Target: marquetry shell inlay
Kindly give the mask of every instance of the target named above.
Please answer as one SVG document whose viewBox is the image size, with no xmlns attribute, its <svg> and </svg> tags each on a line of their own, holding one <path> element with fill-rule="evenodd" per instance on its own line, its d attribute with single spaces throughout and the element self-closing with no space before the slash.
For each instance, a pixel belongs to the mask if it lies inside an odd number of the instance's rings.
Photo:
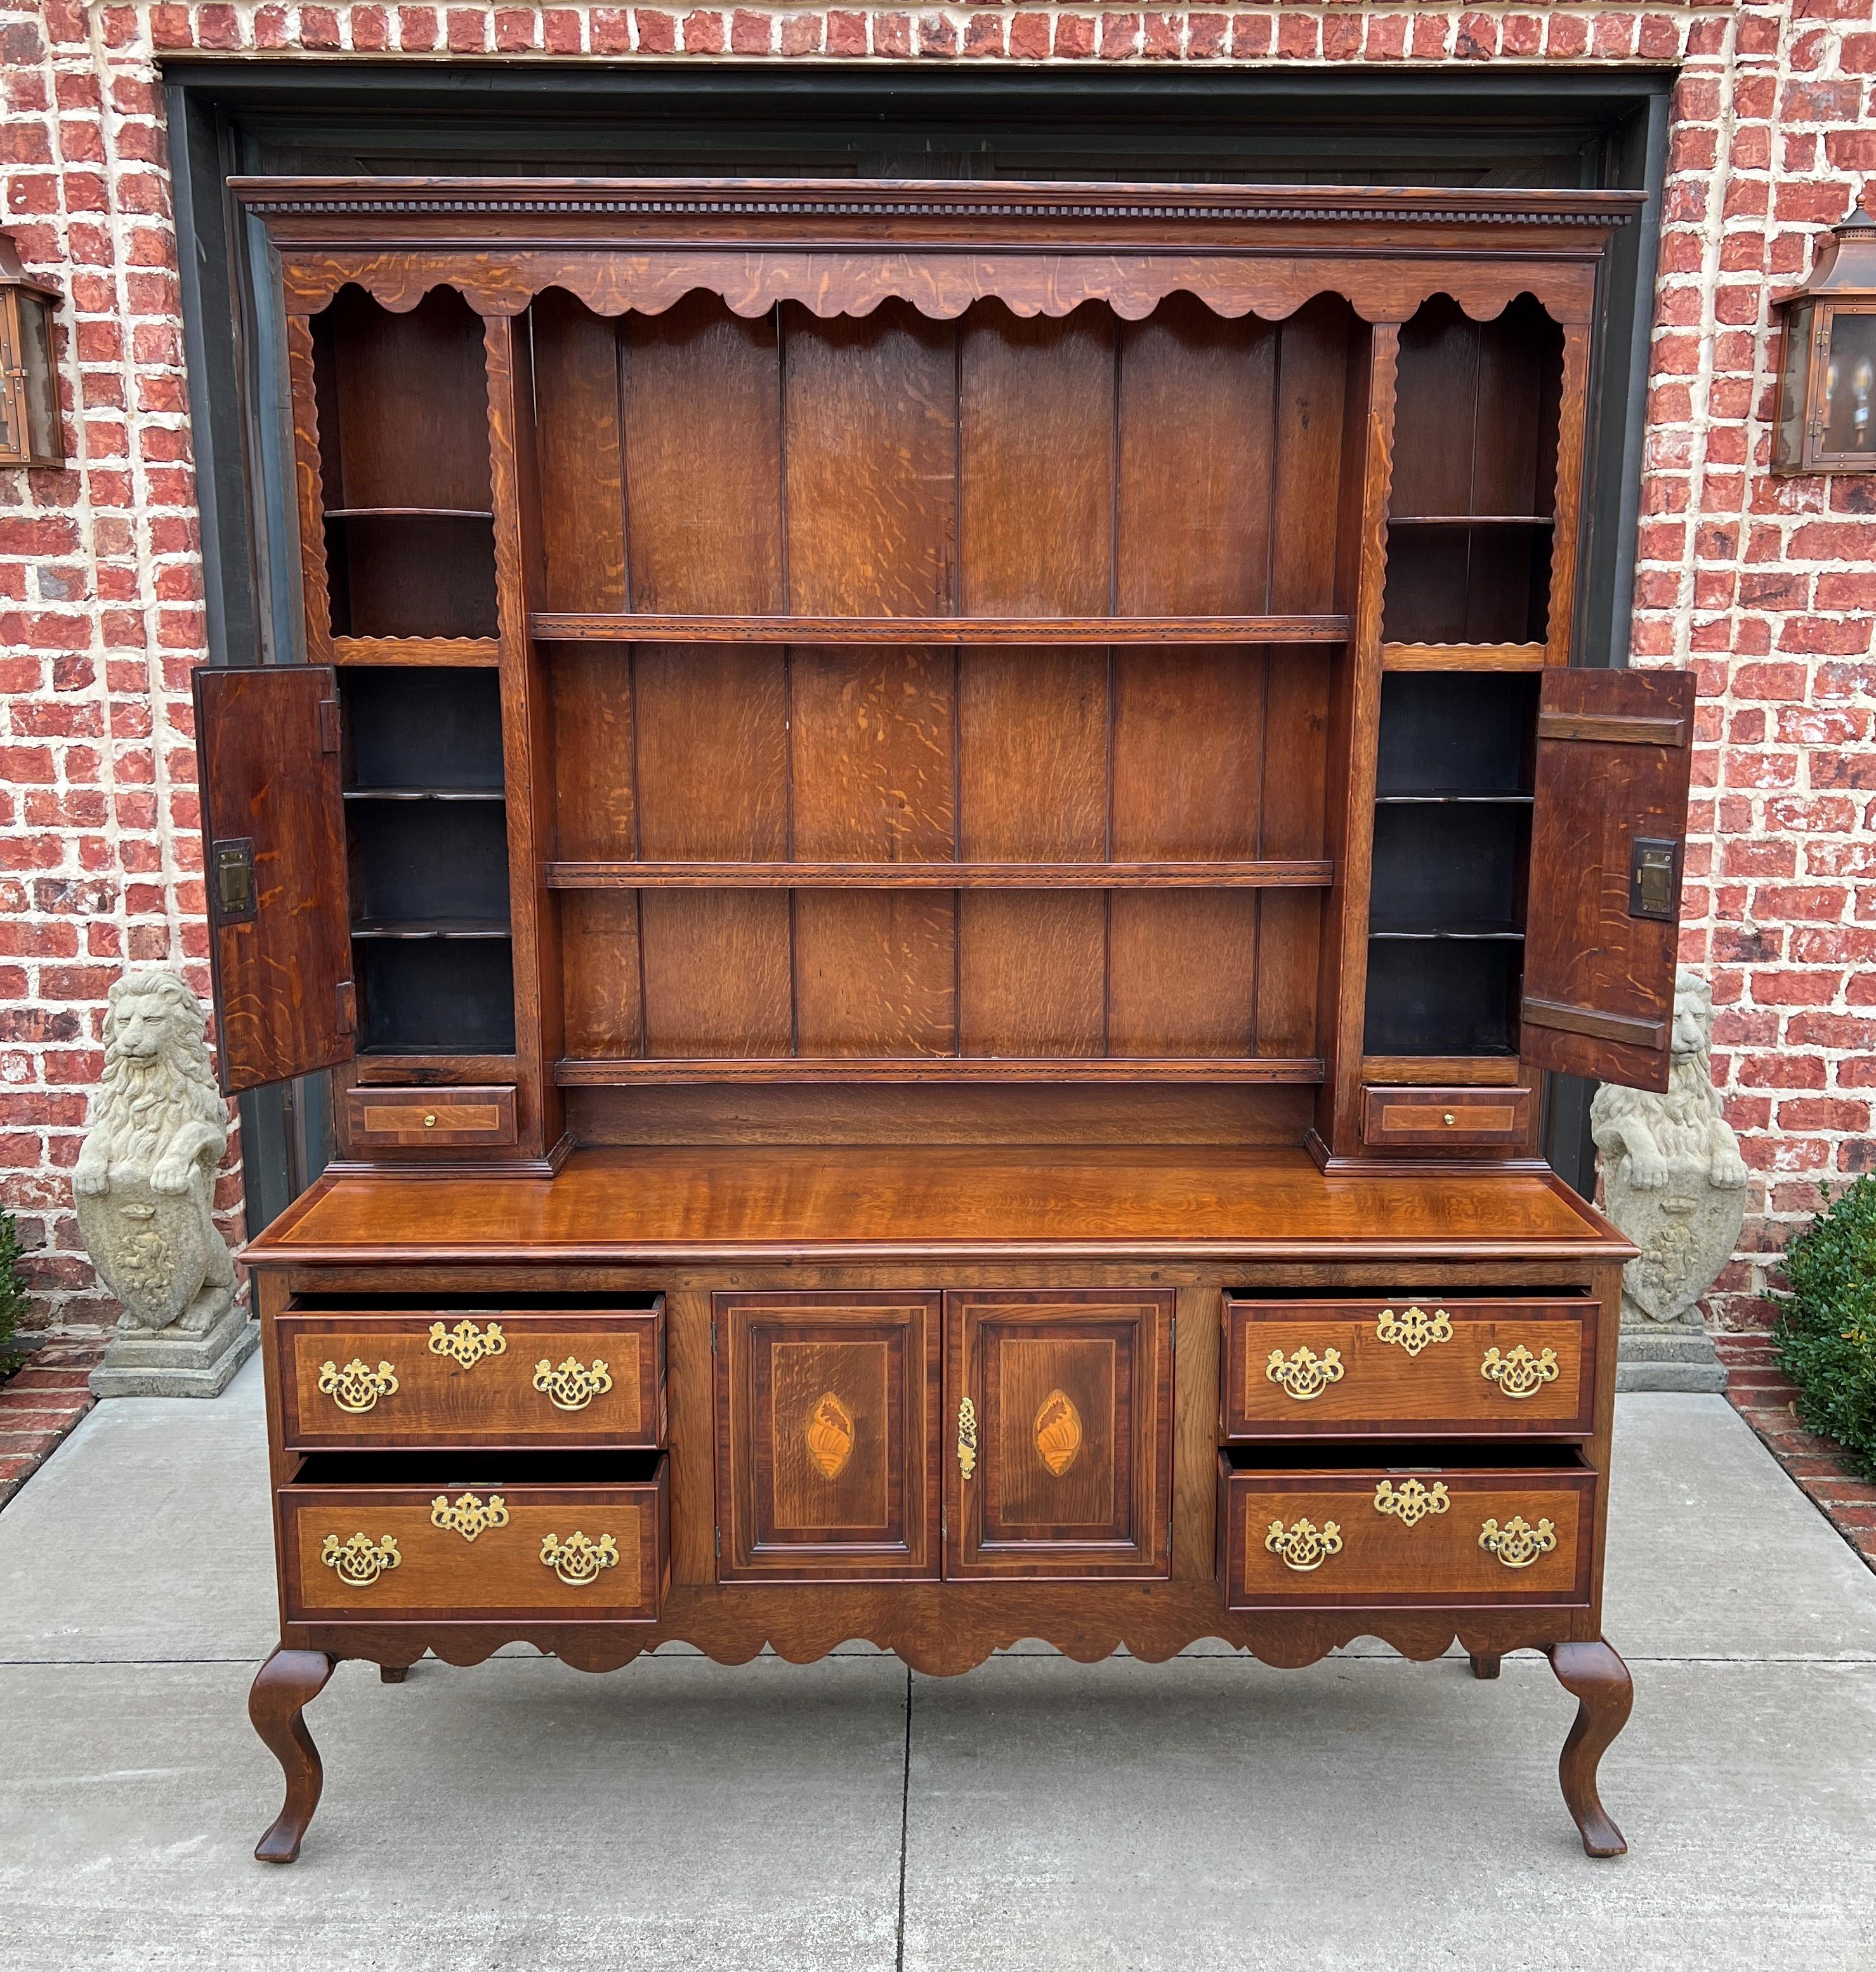
<svg viewBox="0 0 1876 1972">
<path fill-rule="evenodd" d="M 1033 1437 L 1038 1453 L 1052 1476 L 1062 1477 L 1074 1464 L 1083 1445 L 1085 1434 L 1082 1416 L 1071 1399 L 1059 1388 L 1050 1390 L 1036 1412 L 1033 1424 Z"/>
<path fill-rule="evenodd" d="M 856 1434 L 853 1415 L 837 1395 L 830 1390 L 824 1392 L 811 1409 L 804 1434 L 811 1462 L 825 1480 L 832 1481 L 847 1465 L 853 1449 Z"/>
</svg>

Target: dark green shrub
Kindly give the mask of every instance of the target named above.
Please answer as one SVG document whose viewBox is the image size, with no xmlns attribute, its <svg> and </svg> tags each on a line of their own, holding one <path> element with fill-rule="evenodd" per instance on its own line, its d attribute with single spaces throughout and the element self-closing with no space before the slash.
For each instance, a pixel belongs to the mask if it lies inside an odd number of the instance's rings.
<svg viewBox="0 0 1876 1972">
<path fill-rule="evenodd" d="M 1848 1467 L 1859 1476 L 1876 1480 L 1876 1175 L 1865 1175 L 1833 1202 L 1824 1188 L 1825 1208 L 1787 1249 L 1783 1265 L 1790 1292 L 1773 1297 L 1780 1313 L 1773 1337 L 1778 1361 L 1799 1392 L 1798 1412 L 1809 1428 L 1838 1441 Z"/>
<path fill-rule="evenodd" d="M 18 1366 L 28 1351 L 15 1344 L 15 1334 L 27 1306 L 28 1289 L 18 1264 L 21 1249 L 16 1223 L 11 1214 L 0 1210 L 0 1379 Z"/>
</svg>

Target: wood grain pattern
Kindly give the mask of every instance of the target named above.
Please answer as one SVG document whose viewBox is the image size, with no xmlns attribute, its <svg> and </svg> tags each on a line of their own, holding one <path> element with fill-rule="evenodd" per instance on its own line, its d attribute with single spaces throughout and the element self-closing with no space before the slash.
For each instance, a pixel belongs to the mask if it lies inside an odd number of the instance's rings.
<svg viewBox="0 0 1876 1972">
<path fill-rule="evenodd" d="M 1346 639 L 1347 617 L 1332 611 L 1235 615 L 1109 614 L 1007 615 L 977 612 L 876 615 L 796 612 L 785 615 L 716 613 L 542 612 L 530 617 L 530 633 L 542 642 L 617 643 L 628 640 L 699 643 L 934 644 L 1156 646 L 1165 643 L 1333 645 Z"/>
<path fill-rule="evenodd" d="M 1468 1087 L 1364 1088 L 1363 1141 L 1369 1148 L 1380 1149 L 1467 1148 L 1522 1144 L 1529 1135 L 1532 1108 L 1531 1090 L 1512 1086 L 1485 1093 Z"/>
<path fill-rule="evenodd" d="M 515 1090 L 512 1086 L 457 1086 L 441 1095 L 434 1089 L 398 1089 L 376 1085 L 347 1089 L 345 1099 L 351 1142 L 354 1150 L 513 1144 L 517 1141 Z"/>
<path fill-rule="evenodd" d="M 602 1312 L 475 1311 L 466 1316 L 444 1300 L 436 1308 L 414 1313 L 358 1311 L 283 1315 L 278 1322 L 282 1443 L 297 1451 L 446 1447 L 487 1451 L 501 1448 L 652 1447 L 663 1441 L 664 1425 L 664 1324 L 662 1304 Z M 556 1366 L 570 1356 L 586 1368 L 603 1361 L 612 1385 L 579 1409 L 563 1409 L 533 1383 L 540 1363 Z M 356 1360 L 373 1372 L 388 1361 L 397 1386 L 361 1410 L 351 1410 L 319 1386 L 321 1370 Z M 468 1363 L 431 1347 L 434 1324 L 452 1332 L 465 1318 L 481 1331 L 492 1323 L 501 1330 L 507 1348 Z"/>
</svg>

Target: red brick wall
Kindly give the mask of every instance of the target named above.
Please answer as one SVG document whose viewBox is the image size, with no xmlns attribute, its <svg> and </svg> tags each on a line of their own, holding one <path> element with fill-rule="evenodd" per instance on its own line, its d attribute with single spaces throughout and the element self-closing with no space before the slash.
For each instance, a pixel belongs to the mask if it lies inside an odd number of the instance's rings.
<svg viewBox="0 0 1876 1972">
<path fill-rule="evenodd" d="M 1680 64 L 1659 297 L 1635 635 L 1636 661 L 1694 666 L 1703 698 L 1685 952 L 1712 969 L 1720 1010 L 1716 1069 L 1760 1184 L 1744 1253 L 1715 1303 L 1729 1324 L 1758 1319 L 1763 1258 L 1811 1203 L 1815 1180 L 1865 1167 L 1876 1075 L 1876 673 L 1868 614 L 1876 604 L 1876 483 L 1766 476 L 1769 292 L 1803 276 L 1816 233 L 1848 213 L 1876 165 L 1876 0 L 1671 5 L 1238 5 L 1164 9 L 1043 5 L 971 8 L 103 5 L 0 0 L 7 112 L 0 142 L 5 217 L 29 265 L 67 286 L 60 349 L 77 470 L 0 478 L 0 1178 L 31 1239 L 47 1317 L 78 1325 L 107 1314 L 75 1246 L 67 1179 L 96 1073 L 104 988 L 125 960 L 178 962 L 206 988 L 187 673 L 204 654 L 201 576 L 156 61 L 169 51 L 654 60 L 1089 62 L 1297 65 Z"/>
</svg>

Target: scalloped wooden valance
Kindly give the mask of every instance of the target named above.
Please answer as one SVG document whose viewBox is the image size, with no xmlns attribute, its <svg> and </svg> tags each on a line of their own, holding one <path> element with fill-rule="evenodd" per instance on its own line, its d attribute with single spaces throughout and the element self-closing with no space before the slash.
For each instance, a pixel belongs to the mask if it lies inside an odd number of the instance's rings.
<svg viewBox="0 0 1876 1972">
<path fill-rule="evenodd" d="M 1585 322 L 1594 307 L 1597 256 L 1610 230 L 1634 217 L 1639 195 L 1620 193 L 863 183 L 247 178 L 233 186 L 279 249 L 286 305 L 294 314 L 317 313 L 346 285 L 357 284 L 392 311 L 409 310 L 433 287 L 453 286 L 484 315 L 517 315 L 544 289 L 563 288 L 599 314 L 661 313 L 700 289 L 748 318 L 791 300 L 821 318 L 866 315 L 894 298 L 937 321 L 993 298 L 1020 316 L 1061 316 L 1093 302 L 1134 321 L 1182 292 L 1225 318 L 1284 318 L 1320 294 L 1339 295 L 1369 322 L 1406 320 L 1429 296 L 1445 293 L 1473 319 L 1490 319 L 1527 292 L 1558 322 Z"/>
</svg>

